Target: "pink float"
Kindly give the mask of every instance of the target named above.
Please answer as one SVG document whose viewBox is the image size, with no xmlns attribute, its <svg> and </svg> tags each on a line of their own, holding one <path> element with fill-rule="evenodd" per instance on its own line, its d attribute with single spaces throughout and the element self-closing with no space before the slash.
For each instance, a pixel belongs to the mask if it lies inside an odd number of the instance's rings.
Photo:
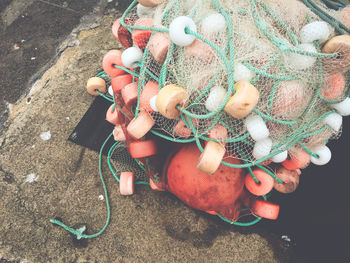
<svg viewBox="0 0 350 263">
<path fill-rule="evenodd" d="M 121 195 L 130 195 L 134 194 L 134 174 L 131 172 L 122 172 L 120 175 L 120 184 L 119 186 Z"/>
<path fill-rule="evenodd" d="M 117 68 L 113 66 L 115 65 L 123 67 L 123 64 L 121 59 L 122 51 L 118 50 L 111 50 L 104 56 L 102 64 L 103 64 L 103 68 L 104 70 L 109 76 L 114 77 L 122 75 L 126 73 L 123 69 Z"/>
<path fill-rule="evenodd" d="M 146 47 L 151 36 L 152 32 L 151 30 L 135 29 L 132 34 L 133 43 L 140 48 L 143 49 Z M 151 27 L 153 26 L 153 19 L 149 18 L 140 18 L 135 22 L 134 26 Z"/>
</svg>

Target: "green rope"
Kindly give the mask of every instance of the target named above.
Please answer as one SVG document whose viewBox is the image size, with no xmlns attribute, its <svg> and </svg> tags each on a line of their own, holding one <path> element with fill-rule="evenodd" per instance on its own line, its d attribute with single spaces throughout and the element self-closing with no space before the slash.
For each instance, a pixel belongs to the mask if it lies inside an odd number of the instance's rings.
<svg viewBox="0 0 350 263">
<path fill-rule="evenodd" d="M 231 224 L 238 226 L 251 226 L 256 224 L 260 221 L 261 221 L 262 218 L 261 217 L 257 217 L 254 221 L 246 223 L 236 222 L 226 218 L 223 216 L 217 213 L 216 214 L 217 216 L 224 221 Z"/>
<path fill-rule="evenodd" d="M 291 39 L 292 42 L 294 46 L 297 46 L 298 44 L 297 38 L 291 29 L 275 14 L 272 9 L 267 6 L 264 2 L 261 2 L 262 5 L 266 12 L 273 17 L 276 22 L 286 31 Z"/>
<path fill-rule="evenodd" d="M 99 95 L 105 99 L 109 101 L 114 103 L 114 100 L 113 99 L 108 97 L 100 92 L 101 91 L 96 90 Z"/>
<path fill-rule="evenodd" d="M 75 235 L 78 240 L 83 239 L 94 238 L 99 236 L 104 232 L 108 225 L 110 221 L 110 216 L 111 214 L 107 188 L 103 177 L 102 166 L 102 156 L 103 150 L 105 146 L 109 140 L 113 135 L 113 133 L 111 133 L 107 138 L 101 147 L 99 155 L 99 172 L 102 185 L 103 186 L 106 203 L 107 213 L 107 217 L 106 222 L 102 229 L 98 232 L 94 234 L 90 235 L 84 234 L 86 227 L 84 226 L 78 229 L 75 229 L 68 226 L 63 223 L 59 220 L 55 219 L 50 219 L 51 224 L 52 223 L 60 226 L 72 234 Z"/>
<path fill-rule="evenodd" d="M 212 48 L 219 56 L 222 60 L 228 77 L 228 91 L 223 101 L 215 112 L 209 112 L 203 107 L 203 114 L 198 114 L 198 109 L 192 112 L 192 107 L 197 106 L 201 99 L 208 95 L 208 91 L 213 85 L 220 72 L 217 72 L 212 78 L 207 86 L 201 91 L 197 91 L 198 95 L 191 105 L 184 108 L 177 105 L 177 109 L 183 113 L 180 118 L 184 120 L 185 125 L 189 128 L 193 134 L 193 138 L 181 139 L 166 135 L 153 129 L 150 131 L 154 134 L 170 141 L 182 143 L 187 143 L 200 140 L 209 141 L 219 141 L 217 140 L 208 138 L 205 136 L 216 123 L 227 125 L 221 121 L 222 111 L 231 96 L 235 92 L 233 79 L 234 59 L 233 30 L 233 26 L 225 10 L 222 8 L 217 0 L 212 1 L 220 13 L 224 16 L 228 26 L 228 36 L 229 34 L 228 49 L 226 52 L 221 51 L 215 44 L 197 33 L 185 28 L 186 33 L 192 35 Z M 268 109 L 266 114 L 254 108 L 254 112 L 264 118 L 265 121 L 271 121 L 278 124 L 287 125 L 291 127 L 303 121 L 303 117 L 308 114 L 311 109 L 313 104 L 319 95 L 319 91 L 316 91 L 309 106 L 298 119 L 289 121 L 276 119 L 270 116 L 274 96 L 278 86 L 279 81 L 286 80 L 294 80 L 299 78 L 295 76 L 274 75 L 266 72 L 269 67 L 273 64 L 277 57 L 275 57 L 261 70 L 253 66 L 247 62 L 242 62 L 246 67 L 256 73 L 257 77 L 253 81 L 257 81 L 260 77 L 264 77 L 276 80 L 272 90 L 269 96 Z M 257 3 L 261 4 L 267 14 L 271 16 L 288 34 L 293 44 L 297 45 L 297 38 L 284 22 L 264 3 L 260 1 L 251 0 L 253 16 L 255 21 L 260 29 L 268 38 L 273 44 L 278 44 L 279 48 L 285 52 L 292 52 L 304 55 L 313 56 L 318 58 L 327 57 L 334 57 L 338 54 L 324 54 L 317 52 L 305 52 L 290 46 L 276 38 L 271 34 L 263 22 L 259 18 L 256 7 Z M 173 58 L 173 54 L 176 48 L 173 43 L 169 49 L 165 62 L 162 66 L 158 83 L 160 89 L 164 86 L 167 76 L 170 62 Z M 197 130 L 189 125 L 186 120 L 191 120 L 191 118 L 196 119 L 206 119 L 213 118 L 210 127 L 204 131 L 202 131 L 203 135 L 199 135 Z M 246 140 L 250 135 L 245 134 L 232 139 L 227 139 L 219 140 L 222 142 L 234 143 Z M 297 133 L 279 145 L 287 145 L 288 142 L 302 139 L 303 133 Z M 139 29 L 155 31 L 159 31 L 159 28 L 147 27 L 137 27 L 125 25 L 129 29 Z M 169 16 L 171 7 L 166 9 L 163 15 L 162 23 L 169 23 L 163 21 Z M 146 55 L 144 54 L 143 60 L 140 64 L 140 76 L 143 75 L 142 70 Z M 138 93 L 140 93 L 144 84 L 144 80 L 138 85 Z M 135 0 L 130 8 L 124 13 L 124 19 L 126 15 L 136 3 Z M 167 28 L 160 28 L 160 32 L 167 32 Z M 299 132 L 304 131 L 306 125 L 303 125 Z M 139 108 L 139 101 L 137 104 L 136 116 Z M 257 160 L 254 164 L 258 163 L 265 160 Z M 184 48 L 178 48 L 181 54 Z M 319 67 L 319 74 L 322 74 L 322 69 Z M 149 51 L 147 46 L 144 53 Z M 228 51 L 229 58 L 225 57 Z M 273 153 L 278 154 L 282 150 Z M 155 76 L 150 76 L 156 80 Z M 174 75 L 178 76 L 176 71 Z M 319 83 L 318 88 L 319 89 L 321 83 Z M 175 7 L 178 8 L 178 3 Z M 176 17 L 178 10 L 175 13 Z"/>
<path fill-rule="evenodd" d="M 257 11 L 257 7 L 256 4 L 257 0 L 251 0 L 251 4 L 253 17 L 255 22 L 257 26 L 270 41 L 272 43 L 283 52 L 288 53 L 294 53 L 307 56 L 315 57 L 330 58 L 334 58 L 338 56 L 337 52 L 333 54 L 329 54 L 314 52 L 310 52 L 301 50 L 295 47 L 293 47 L 288 43 L 283 40 L 278 38 L 271 33 L 268 28 L 268 27 L 265 22 L 260 19 Z M 261 1 L 258 2 L 261 3 Z"/>
</svg>

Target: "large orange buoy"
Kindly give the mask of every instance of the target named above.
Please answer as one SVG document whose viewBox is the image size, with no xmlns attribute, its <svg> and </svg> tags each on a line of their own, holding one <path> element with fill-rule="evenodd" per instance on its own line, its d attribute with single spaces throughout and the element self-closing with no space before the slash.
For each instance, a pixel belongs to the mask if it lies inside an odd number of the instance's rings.
<svg viewBox="0 0 350 263">
<path fill-rule="evenodd" d="M 220 165 L 216 172 L 211 175 L 204 173 L 197 168 L 197 163 L 200 157 L 201 153 L 195 144 L 187 144 L 182 147 L 174 156 L 170 161 L 165 173 L 167 184 L 167 190 L 175 195 L 188 205 L 194 208 L 205 211 L 214 211 L 232 220 L 238 219 L 241 204 L 239 200 L 243 192 L 245 173 L 244 169 L 236 168 L 231 168 L 227 166 Z M 239 160 L 230 157 L 225 159 L 225 161 L 234 164 L 241 164 Z"/>
</svg>

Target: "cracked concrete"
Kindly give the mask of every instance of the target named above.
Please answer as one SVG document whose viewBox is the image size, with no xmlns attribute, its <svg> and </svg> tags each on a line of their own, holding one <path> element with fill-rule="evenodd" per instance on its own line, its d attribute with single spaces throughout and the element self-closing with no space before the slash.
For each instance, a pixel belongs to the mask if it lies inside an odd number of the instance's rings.
<svg viewBox="0 0 350 263">
<path fill-rule="evenodd" d="M 217 218 L 194 210 L 186 206 L 169 193 L 151 191 L 148 187 L 138 186 L 133 196 L 125 197 L 120 195 L 117 184 L 104 163 L 105 177 L 109 193 L 112 212 L 111 222 L 105 233 L 98 238 L 86 240 L 77 240 L 62 228 L 52 225 L 48 220 L 52 218 L 60 218 L 68 225 L 76 228 L 86 225 L 88 234 L 95 233 L 103 227 L 106 217 L 105 203 L 100 197 L 103 191 L 97 171 L 98 161 L 97 153 L 71 143 L 66 140 L 89 106 L 93 99 L 85 90 L 85 81 L 99 71 L 103 56 L 108 50 L 119 47 L 111 33 L 111 25 L 120 14 L 113 10 L 99 21 L 99 26 L 77 33 L 79 45 L 67 46 L 62 52 L 56 63 L 36 82 L 36 89 L 18 105 L 14 106 L 8 123 L 0 140 L 0 199 L 0 257 L 9 261 L 30 262 L 199 262 L 289 262 L 293 248 L 284 245 L 280 238 L 266 231 L 259 226 L 250 228 L 238 228 L 225 223 Z M 40 138 L 40 133 L 50 130 L 51 138 L 45 141 Z M 25 181 L 29 174 L 35 174 L 38 178 L 30 183 Z M 30 104 L 26 103 L 30 97 Z"/>
</svg>

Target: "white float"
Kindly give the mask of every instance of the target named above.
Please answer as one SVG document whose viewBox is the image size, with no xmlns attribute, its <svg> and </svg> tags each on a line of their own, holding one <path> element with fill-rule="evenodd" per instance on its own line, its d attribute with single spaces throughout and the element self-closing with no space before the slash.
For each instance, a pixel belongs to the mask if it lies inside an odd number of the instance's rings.
<svg viewBox="0 0 350 263">
<path fill-rule="evenodd" d="M 297 70 L 301 70 L 306 69 L 312 67 L 315 63 L 317 59 L 316 57 L 308 56 L 295 53 L 287 53 L 285 56 L 285 60 L 286 66 Z M 301 44 L 296 47 L 296 49 L 307 52 L 316 53 L 317 53 L 317 51 L 313 44 L 309 44 L 307 43 L 305 44 Z"/>
<path fill-rule="evenodd" d="M 301 43 L 311 43 L 315 41 L 315 40 L 319 40 L 321 44 L 322 43 L 325 42 L 330 36 L 331 32 L 330 31 L 327 23 L 323 21 L 316 21 L 308 24 L 303 27 L 300 32 L 300 39 Z"/>
<path fill-rule="evenodd" d="M 337 110 L 340 115 L 345 116 L 349 116 L 350 114 L 350 99 L 348 96 L 346 99 L 339 103 L 335 104 L 331 104 L 331 107 Z"/>
<path fill-rule="evenodd" d="M 226 32 L 227 28 L 227 26 L 225 18 L 222 14 L 218 13 L 213 13 L 204 18 L 201 24 L 201 27 L 203 34 L 209 35 L 213 35 L 218 34 L 216 33 Z"/>
<path fill-rule="evenodd" d="M 311 156 L 311 162 L 316 165 L 324 165 L 328 163 L 331 159 L 332 154 L 331 153 L 330 149 L 326 146 L 325 145 L 321 145 L 316 147 L 311 150 L 313 153 L 318 155 L 318 158 L 313 156 Z"/>
<path fill-rule="evenodd" d="M 150 106 L 154 112 L 158 112 L 157 105 L 156 107 L 156 102 L 157 96 L 153 96 L 150 100 Z"/>
<path fill-rule="evenodd" d="M 235 65 L 234 72 L 234 81 L 237 82 L 242 80 L 249 81 L 255 77 L 255 72 L 252 71 L 247 68 L 247 67 L 240 63 L 236 63 Z"/>
<path fill-rule="evenodd" d="M 121 57 L 123 65 L 128 68 L 135 68 L 139 66 L 135 63 L 137 62 L 141 63 L 143 55 L 143 53 L 141 49 L 137 47 L 131 47 L 127 49 L 122 53 Z"/>
<path fill-rule="evenodd" d="M 187 46 L 191 45 L 196 38 L 192 35 L 186 33 L 185 31 L 186 27 L 192 31 L 197 32 L 196 25 L 194 21 L 189 17 L 185 16 L 181 16 L 176 18 L 171 22 L 171 23 L 169 27 L 169 35 L 172 42 L 179 46 Z"/>
<path fill-rule="evenodd" d="M 217 110 L 223 101 L 226 95 L 227 91 L 225 88 L 218 86 L 213 86 L 215 87 L 211 88 L 209 95 L 205 103 L 205 106 L 207 110 L 212 112 Z"/>
<path fill-rule="evenodd" d="M 269 135 L 270 134 L 268 129 L 262 117 L 261 117 L 257 115 L 250 115 L 250 116 L 246 118 L 245 123 L 247 130 L 252 138 L 256 141 L 259 141 L 267 138 Z"/>
<path fill-rule="evenodd" d="M 332 113 L 326 117 L 323 121 L 326 124 L 336 132 L 338 132 L 340 129 L 342 125 L 343 118 L 340 114 L 336 113 Z"/>
<path fill-rule="evenodd" d="M 257 160 L 261 159 L 261 158 L 265 157 L 271 153 L 272 146 L 272 142 L 271 138 L 265 138 L 265 139 L 257 141 L 254 146 L 252 153 L 253 157 Z"/>
</svg>

